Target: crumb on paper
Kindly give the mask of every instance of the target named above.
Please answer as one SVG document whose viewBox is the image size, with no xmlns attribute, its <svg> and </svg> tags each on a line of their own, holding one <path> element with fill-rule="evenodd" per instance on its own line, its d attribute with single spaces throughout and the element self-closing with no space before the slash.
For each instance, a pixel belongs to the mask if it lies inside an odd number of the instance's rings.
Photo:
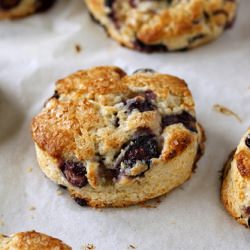
<svg viewBox="0 0 250 250">
<path fill-rule="evenodd" d="M 78 53 L 80 53 L 82 49 L 80 45 L 78 44 L 76 44 L 75 47 L 75 51 Z"/>
<path fill-rule="evenodd" d="M 56 191 L 56 192 L 58 196 L 63 195 L 63 192 L 61 188 L 58 188 Z"/>
<path fill-rule="evenodd" d="M 33 169 L 32 167 L 29 167 L 26 169 L 27 173 L 31 173 Z"/>
<path fill-rule="evenodd" d="M 35 211 L 36 209 L 36 207 L 34 206 L 30 206 L 29 209 L 29 211 Z"/>
<path fill-rule="evenodd" d="M 215 111 L 216 111 L 223 114 L 228 116 L 232 116 L 236 118 L 239 122 L 242 122 L 241 118 L 234 112 L 229 109 L 226 107 L 222 105 L 217 104 L 216 103 L 213 107 Z"/>
<path fill-rule="evenodd" d="M 5 224 L 2 217 L 1 219 L 0 217 L 0 227 L 3 227 Z"/>
<path fill-rule="evenodd" d="M 136 247 L 134 245 L 130 244 L 129 247 L 131 249 L 136 249 Z"/>
<path fill-rule="evenodd" d="M 160 198 L 156 198 L 145 202 L 140 202 L 138 205 L 143 208 L 157 208 L 158 206 L 161 202 Z"/>
<path fill-rule="evenodd" d="M 82 250 L 95 250 L 96 248 L 94 244 L 88 243 L 90 244 L 84 245 L 83 246 Z"/>
</svg>

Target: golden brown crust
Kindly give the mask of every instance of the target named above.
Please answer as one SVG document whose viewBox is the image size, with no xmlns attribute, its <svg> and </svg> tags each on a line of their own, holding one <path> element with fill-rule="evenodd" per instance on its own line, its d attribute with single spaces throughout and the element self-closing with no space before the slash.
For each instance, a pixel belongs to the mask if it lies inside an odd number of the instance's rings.
<svg viewBox="0 0 250 250">
<path fill-rule="evenodd" d="M 204 137 L 201 126 L 196 122 L 192 96 L 185 82 L 178 78 L 168 75 L 151 72 L 140 71 L 130 76 L 126 75 L 122 70 L 116 67 L 98 67 L 87 70 L 83 70 L 57 82 L 55 96 L 48 100 L 43 110 L 32 121 L 32 134 L 36 147 L 37 156 L 39 164 L 46 175 L 58 184 L 66 186 L 72 196 L 80 202 L 96 207 L 104 207 L 109 206 L 118 207 L 131 205 L 164 194 L 184 182 L 191 176 L 193 167 L 198 157 L 202 152 Z M 148 146 L 154 155 L 148 160 L 137 158 L 130 163 L 123 158 L 128 146 L 132 150 L 129 157 L 134 158 L 133 154 L 144 154 L 145 146 L 141 144 L 133 152 L 132 148 L 137 142 L 133 141 L 138 133 L 144 133 L 151 142 Z M 72 170 L 65 170 L 65 166 L 71 168 L 75 168 L 75 164 L 82 164 L 76 168 L 86 172 L 80 177 L 72 175 Z M 69 162 L 74 162 L 73 166 L 68 166 Z M 86 182 L 82 183 L 86 176 Z"/>
<path fill-rule="evenodd" d="M 47 250 L 69 250 L 73 249 L 62 242 L 62 241 L 47 235 L 33 231 L 29 231 L 31 232 L 22 232 L 9 236 L 0 235 L 0 249 L 3 250 L 42 250 L 40 249 Z"/>
<path fill-rule="evenodd" d="M 167 147 L 164 151 L 164 148 L 163 151 L 161 155 L 161 158 L 165 161 L 171 160 L 181 154 L 192 142 L 193 138 L 188 131 L 178 131 L 178 130 L 175 132 L 171 131 L 171 133 L 168 139 L 164 141 Z"/>
<path fill-rule="evenodd" d="M 0 3 L 0 20 L 3 19 L 15 19 L 22 18 L 26 16 L 28 16 L 36 12 L 44 11 L 51 7 L 55 1 L 55 0 L 48 1 L 46 0 L 23 0 L 17 1 L 9 0 L 5 0 L 1 2 Z"/>
<path fill-rule="evenodd" d="M 120 43 L 130 48 L 147 51 L 147 46 L 154 45 L 160 45 L 160 47 L 148 47 L 149 52 L 155 50 L 164 50 L 162 44 L 166 46 L 165 50 L 174 50 L 192 48 L 205 43 L 216 38 L 228 26 L 232 23 L 236 12 L 236 1 L 212 0 L 208 1 L 204 0 L 178 1 L 173 0 L 169 5 L 166 0 L 156 1 L 136 1 L 132 4 L 127 0 L 114 0 L 112 6 L 106 6 L 104 0 L 85 0 L 90 11 L 99 22 L 104 26 L 111 37 L 115 39 Z M 139 41 L 145 45 L 138 44 L 138 41 Z"/>
<path fill-rule="evenodd" d="M 160 102 L 174 97 L 178 103 L 168 104 L 168 108 L 173 109 L 177 104 L 179 109 L 186 109 L 194 112 L 194 103 L 191 94 L 183 80 L 169 75 L 157 74 L 136 74 L 128 77 L 122 70 L 116 67 L 99 67 L 84 71 L 80 71 L 64 79 L 58 81 L 56 85 L 56 90 L 61 99 L 50 99 L 44 110 L 32 120 L 32 133 L 34 141 L 38 144 L 40 148 L 46 151 L 52 156 L 58 158 L 62 158 L 70 152 L 74 152 L 81 159 L 91 159 L 94 157 L 95 143 L 91 132 L 105 125 L 105 121 L 100 111 L 100 107 L 92 102 L 97 102 L 101 105 L 110 106 L 115 104 L 114 99 L 118 96 L 122 98 L 128 98 L 134 95 L 132 88 L 144 88 L 152 90 L 158 97 Z M 121 146 L 125 142 L 126 138 L 117 133 L 117 129 L 107 129 L 103 133 L 102 141 L 107 151 Z M 132 120 L 128 125 L 131 127 L 141 127 L 151 122 L 155 122 L 156 117 L 154 113 L 140 113 L 138 120 L 141 124 Z M 78 141 L 81 147 L 77 147 Z"/>
</svg>

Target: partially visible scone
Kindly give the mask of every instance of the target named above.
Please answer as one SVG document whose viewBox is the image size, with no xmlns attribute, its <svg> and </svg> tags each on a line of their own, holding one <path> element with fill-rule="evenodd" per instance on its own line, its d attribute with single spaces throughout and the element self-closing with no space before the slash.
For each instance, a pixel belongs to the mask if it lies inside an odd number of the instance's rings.
<svg viewBox="0 0 250 250">
<path fill-rule="evenodd" d="M 182 80 L 173 76 L 157 73 L 152 70 L 139 70 L 129 76 L 118 67 L 97 67 L 86 70 L 82 70 L 57 82 L 55 93 L 47 102 L 40 114 L 33 118 L 32 125 L 32 134 L 36 147 L 37 158 L 40 166 L 44 173 L 56 183 L 67 187 L 72 197 L 81 205 L 89 205 L 95 207 L 120 207 L 134 204 L 165 194 L 189 179 L 196 162 L 203 151 L 204 136 L 201 128 L 196 120 L 193 99 L 186 83 Z"/>
<path fill-rule="evenodd" d="M 3 250 L 69 250 L 73 249 L 62 242 L 62 241 L 47 235 L 33 231 L 29 231 L 31 232 L 22 232 L 14 234 L 9 236 L 3 235 L 0 234 L 0 249 Z"/>
<path fill-rule="evenodd" d="M 223 179 L 221 191 L 221 198 L 224 205 L 228 212 L 240 223 L 246 226 L 250 227 L 250 172 L 250 128 L 247 132 L 243 137 L 240 142 L 235 152 L 232 153 L 227 163 L 224 168 Z"/>
<path fill-rule="evenodd" d="M 51 7 L 55 1 L 56 0 L 0 0 L 0 19 L 12 19 L 19 18 L 38 12 L 44 11 Z"/>
<path fill-rule="evenodd" d="M 196 47 L 215 39 L 227 28 L 231 26 L 234 20 L 236 14 L 237 4 L 237 0 L 154 0 L 85 0 L 90 12 L 94 19 L 98 21 L 106 30 L 109 35 L 123 45 L 133 49 L 145 52 L 185 50 Z"/>
</svg>

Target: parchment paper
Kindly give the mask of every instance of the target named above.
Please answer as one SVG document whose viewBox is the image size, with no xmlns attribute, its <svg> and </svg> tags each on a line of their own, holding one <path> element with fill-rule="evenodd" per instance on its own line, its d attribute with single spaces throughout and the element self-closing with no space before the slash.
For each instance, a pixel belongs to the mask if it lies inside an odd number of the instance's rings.
<svg viewBox="0 0 250 250">
<path fill-rule="evenodd" d="M 250 8 L 250 0 L 242 0 L 236 23 L 233 29 L 226 32 L 216 41 L 207 45 L 185 53 L 141 54 L 121 47 L 107 37 L 103 29 L 92 22 L 81 0 L 61 0 L 48 12 L 12 22 L 8 21 L 0 22 L 0 180 L 0 232 L 8 234 L 20 231 L 35 230 L 60 238 L 75 249 L 80 249 L 84 244 L 93 243 L 98 250 L 122 249 L 131 249 L 130 244 L 139 249 L 250 249 L 250 231 L 237 223 L 227 214 L 219 200 L 220 175 L 219 171 L 231 151 L 235 148 L 244 132 L 250 124 Z M 177 75 L 187 81 L 195 99 L 198 118 L 205 128 L 207 137 L 206 153 L 199 163 L 197 171 L 188 182 L 161 199 L 161 203 L 155 208 L 144 208 L 137 206 L 121 209 L 105 209 L 101 210 L 79 207 L 69 196 L 65 190 L 61 196 L 58 187 L 44 176 L 38 166 L 30 133 L 30 122 L 32 117 L 40 111 L 45 100 L 52 95 L 55 81 L 77 70 L 98 65 L 118 65 L 129 73 L 138 68 L 153 68 L 161 72 Z M 241 117 L 242 123 L 231 117 L 213 111 L 213 104 L 221 104 L 231 109 Z M 76 52 L 75 45 L 80 45 L 82 49 L 80 53 Z"/>
</svg>

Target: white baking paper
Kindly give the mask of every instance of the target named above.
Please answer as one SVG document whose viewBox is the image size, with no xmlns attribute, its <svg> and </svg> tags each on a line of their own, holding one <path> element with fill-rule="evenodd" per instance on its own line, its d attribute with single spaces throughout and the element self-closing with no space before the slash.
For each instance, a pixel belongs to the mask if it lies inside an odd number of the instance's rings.
<svg viewBox="0 0 250 250">
<path fill-rule="evenodd" d="M 18 21 L 0 21 L 0 232 L 6 234 L 33 229 L 60 238 L 75 249 L 92 242 L 98 250 L 120 250 L 131 249 L 130 244 L 141 250 L 156 249 L 250 249 L 250 231 L 234 221 L 223 208 L 219 198 L 220 178 L 219 171 L 230 153 L 235 147 L 250 124 L 250 0 L 242 0 L 234 28 L 225 32 L 217 41 L 188 52 L 153 54 L 143 54 L 123 48 L 107 37 L 103 29 L 90 19 L 85 6 L 81 0 L 60 0 L 49 12 L 32 16 Z M 65 191 L 59 196 L 57 186 L 45 177 L 39 168 L 30 134 L 30 122 L 32 117 L 39 112 L 47 98 L 52 95 L 55 81 L 77 70 L 98 65 L 118 65 L 129 73 L 139 68 L 152 68 L 162 72 L 179 76 L 187 81 L 195 99 L 198 118 L 205 128 L 207 137 L 205 156 L 199 161 L 197 171 L 188 182 L 162 198 L 156 208 L 144 208 L 137 206 L 121 209 L 94 209 L 77 205 Z M 231 109 L 241 117 L 242 123 L 231 117 L 213 111 L 213 104 L 221 104 Z M 75 45 L 80 45 L 82 49 L 80 53 L 76 52 Z"/>
</svg>

